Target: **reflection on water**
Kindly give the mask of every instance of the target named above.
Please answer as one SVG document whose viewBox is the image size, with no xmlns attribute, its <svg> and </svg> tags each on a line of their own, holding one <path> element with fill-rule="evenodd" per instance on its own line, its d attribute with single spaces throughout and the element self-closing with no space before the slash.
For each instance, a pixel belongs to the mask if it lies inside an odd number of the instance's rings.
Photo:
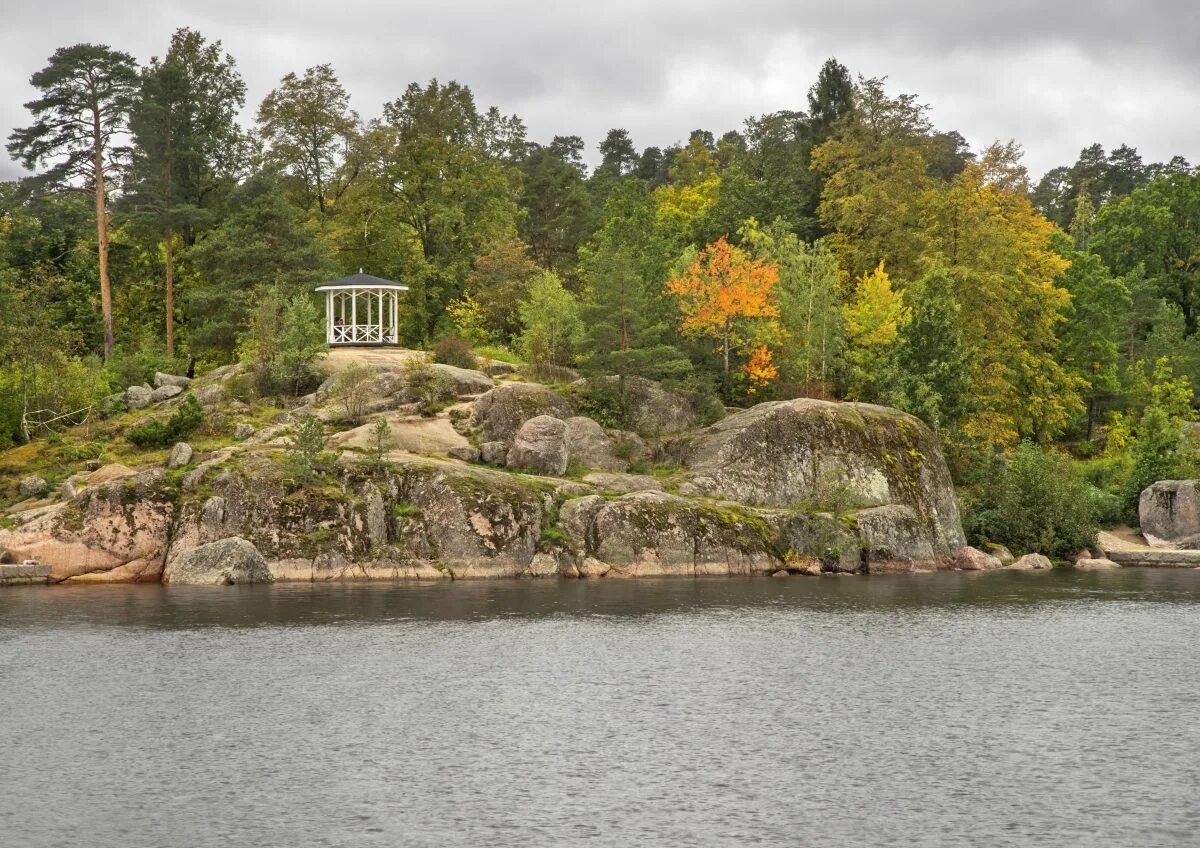
<svg viewBox="0 0 1200 848">
<path fill-rule="evenodd" d="M 1200 690 L 1194 651 L 1200 631 L 1200 571 L 1115 571 L 867 577 L 547 581 L 244 587 L 31 587 L 0 590 L 0 710 L 8 727 L 0 749 L 0 844 L 21 846 L 569 845 L 1200 845 L 1200 732 L 1195 729 Z"/>
</svg>

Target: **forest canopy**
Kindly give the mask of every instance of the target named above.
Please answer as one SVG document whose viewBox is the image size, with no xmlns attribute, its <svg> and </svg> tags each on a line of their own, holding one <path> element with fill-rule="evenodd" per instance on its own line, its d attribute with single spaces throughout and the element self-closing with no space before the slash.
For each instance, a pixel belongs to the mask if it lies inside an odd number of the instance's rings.
<svg viewBox="0 0 1200 848">
<path fill-rule="evenodd" d="M 241 125 L 247 87 L 221 42 L 182 28 L 147 65 L 104 44 L 63 47 L 32 73 L 28 125 L 12 133 L 6 149 L 32 173 L 0 190 L 0 443 L 24 441 L 31 409 L 68 414 L 161 370 L 204 370 L 262 354 L 266 338 L 284 329 L 306 346 L 314 284 L 360 269 L 410 286 L 400 313 L 402 345 L 474 351 L 582 373 L 654 378 L 732 406 L 796 395 L 884 403 L 910 411 L 938 430 L 960 479 L 987 472 L 989 459 L 1026 443 L 1067 446 L 1077 457 L 1102 457 L 1128 474 L 1150 438 L 1192 416 L 1190 387 L 1200 376 L 1200 174 L 1182 157 L 1152 164 L 1126 143 L 1108 151 L 1096 143 L 1033 183 L 1012 140 L 975 150 L 952 128 L 936 128 L 917 94 L 892 92 L 885 79 L 857 77 L 832 57 L 790 110 L 748 117 L 736 132 L 693 130 L 670 147 L 639 147 L 624 128 L 608 131 L 590 168 L 583 139 L 570 133 L 533 141 L 520 118 L 478 102 L 466 83 L 437 80 L 411 83 L 386 104 L 357 104 L 327 63 L 287 73 L 257 107 L 253 126 Z M 262 391 L 300 391 L 305 381 L 293 375 L 263 384 Z M 1188 401 L 1167 406 L 1162 398 L 1181 386 Z"/>
</svg>

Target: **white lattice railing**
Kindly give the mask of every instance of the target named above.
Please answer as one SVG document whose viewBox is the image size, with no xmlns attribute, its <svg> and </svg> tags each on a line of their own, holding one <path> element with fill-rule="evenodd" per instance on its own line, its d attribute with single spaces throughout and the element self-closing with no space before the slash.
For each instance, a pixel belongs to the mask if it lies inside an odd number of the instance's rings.
<svg viewBox="0 0 1200 848">
<path fill-rule="evenodd" d="M 329 342 L 333 344 L 380 344 L 393 341 L 391 328 L 377 325 L 333 325 L 331 329 Z"/>
</svg>

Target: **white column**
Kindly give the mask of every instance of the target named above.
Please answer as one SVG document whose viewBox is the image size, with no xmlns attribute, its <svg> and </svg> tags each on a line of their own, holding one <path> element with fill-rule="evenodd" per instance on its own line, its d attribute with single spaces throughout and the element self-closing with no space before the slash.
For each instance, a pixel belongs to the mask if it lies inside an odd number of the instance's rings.
<svg viewBox="0 0 1200 848">
<path fill-rule="evenodd" d="M 398 344 L 398 292 L 394 290 L 391 292 L 392 298 L 392 329 L 391 344 Z"/>
<path fill-rule="evenodd" d="M 334 340 L 334 326 L 333 303 L 333 291 L 326 291 L 326 298 L 327 328 L 327 343 L 332 344 Z"/>
<path fill-rule="evenodd" d="M 358 329 L 357 316 L 357 291 L 352 289 L 350 291 L 352 308 L 351 313 L 351 341 L 357 341 L 357 333 Z"/>
</svg>

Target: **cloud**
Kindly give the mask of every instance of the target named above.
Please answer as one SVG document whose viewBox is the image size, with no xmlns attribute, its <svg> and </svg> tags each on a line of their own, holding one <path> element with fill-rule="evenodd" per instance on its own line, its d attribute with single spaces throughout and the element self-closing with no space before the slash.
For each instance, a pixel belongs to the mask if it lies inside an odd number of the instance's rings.
<svg viewBox="0 0 1200 848">
<path fill-rule="evenodd" d="M 471 86 L 480 102 L 522 116 L 536 141 L 567 133 L 582 135 L 592 150 L 610 126 L 626 127 L 639 146 L 671 144 L 699 126 L 719 133 L 740 127 L 745 118 L 773 110 L 803 108 L 807 89 L 824 59 L 832 54 L 858 74 L 889 77 L 889 90 L 919 93 L 939 128 L 960 130 L 976 147 L 997 138 L 1021 141 L 1033 174 L 1074 159 L 1079 149 L 1097 140 L 1109 148 L 1128 141 L 1154 161 L 1179 153 L 1200 161 L 1200 129 L 1191 118 L 1200 112 L 1200 3 L 1160 0 L 1135 4 L 1106 0 L 1086 5 L 1020 0 L 1004 4 L 870 0 L 807 4 L 786 0 L 748 0 L 740 4 L 702 0 L 607 0 L 599 4 L 566 4 L 537 0 L 504 3 L 422 0 L 387 5 L 365 1 L 264 3 L 211 0 L 202 4 L 8 0 L 0 33 L 0 135 L 29 120 L 20 104 L 34 95 L 26 80 L 58 46 L 83 41 L 101 41 L 145 59 L 163 51 L 173 28 L 187 25 L 217 39 L 236 57 L 249 88 L 248 123 L 257 103 L 284 73 L 331 61 L 363 116 L 374 116 L 412 80 L 456 79 Z M 1 162 L 0 179 L 19 174 L 16 163 Z"/>
</svg>

